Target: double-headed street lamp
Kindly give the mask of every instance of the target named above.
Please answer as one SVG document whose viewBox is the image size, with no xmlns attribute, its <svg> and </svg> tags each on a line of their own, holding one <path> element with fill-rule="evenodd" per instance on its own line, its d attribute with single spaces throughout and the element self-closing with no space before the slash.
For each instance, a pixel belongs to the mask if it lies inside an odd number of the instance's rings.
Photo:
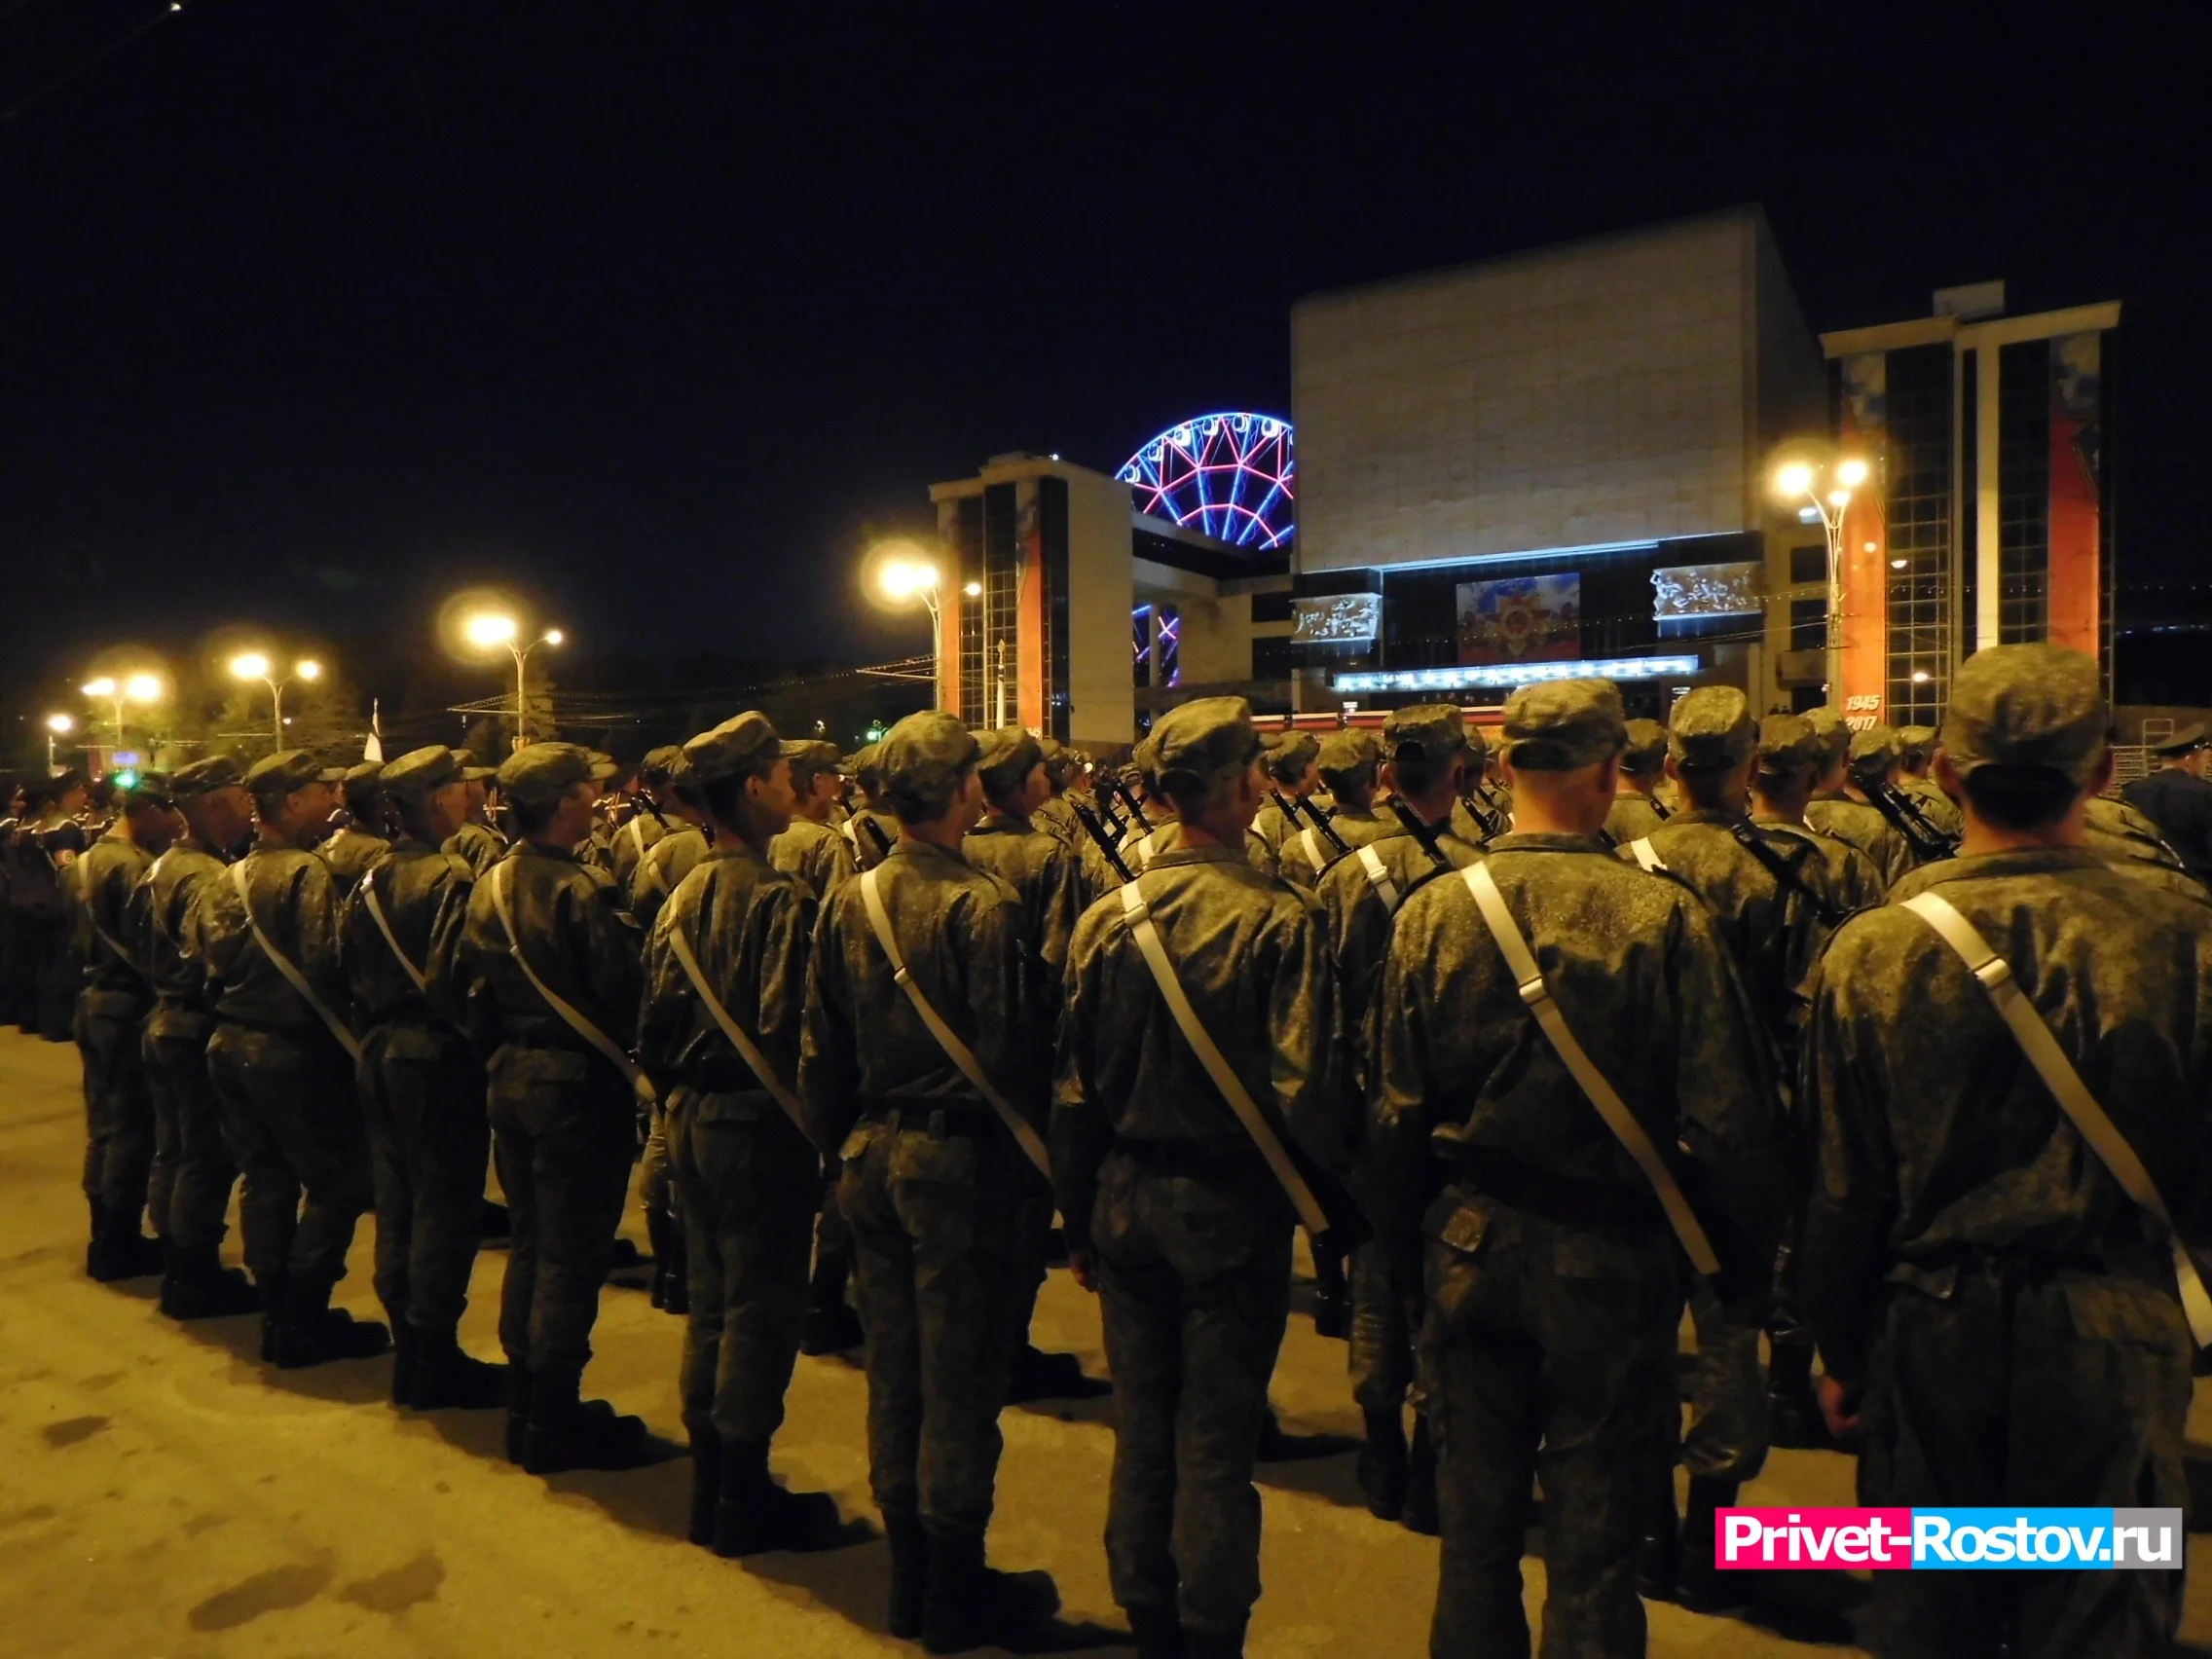
<svg viewBox="0 0 2212 1659">
<path fill-rule="evenodd" d="M 469 644 L 483 650 L 504 645 L 510 652 L 515 662 L 517 694 L 515 750 L 527 746 L 527 658 L 539 645 L 560 646 L 565 637 L 560 629 L 550 629 L 527 644 L 520 642 L 521 626 L 513 615 L 486 611 L 470 616 L 463 625 L 463 635 Z"/>
<path fill-rule="evenodd" d="M 942 706 L 941 666 L 941 611 L 939 589 L 941 578 L 938 566 L 911 543 L 893 543 L 879 550 L 871 578 L 877 595 L 889 606 L 903 607 L 918 599 L 925 606 L 931 624 L 932 708 Z"/>
<path fill-rule="evenodd" d="M 1809 460 L 1789 460 L 1775 468 L 1772 479 L 1775 496 L 1791 503 L 1805 502 L 1799 516 L 1810 512 L 1823 525 L 1826 546 L 1827 612 L 1825 635 L 1825 667 L 1828 695 L 1832 702 L 1843 697 L 1842 566 L 1844 520 L 1855 490 L 1864 483 L 1870 472 L 1865 461 L 1856 458 L 1841 458 L 1820 462 Z"/>
<path fill-rule="evenodd" d="M 125 720 L 124 710 L 126 702 L 150 705 L 159 701 L 163 693 L 163 683 L 159 676 L 141 670 L 119 679 L 113 676 L 102 676 L 85 683 L 80 689 L 87 698 L 111 703 L 114 713 L 115 750 L 120 751 L 125 744 Z"/>
<path fill-rule="evenodd" d="M 72 732 L 75 728 L 74 719 L 66 713 L 55 713 L 47 717 L 45 723 L 48 731 L 48 771 L 50 776 L 57 775 L 58 769 L 56 758 L 56 739 Z"/>
<path fill-rule="evenodd" d="M 281 700 L 283 690 L 293 677 L 311 682 L 319 679 L 322 671 L 319 663 L 312 659 L 295 661 L 289 676 L 282 680 L 275 677 L 272 661 L 264 652 L 243 652 L 230 660 L 228 667 L 233 677 L 244 681 L 258 680 L 268 686 L 273 695 L 273 724 L 276 748 L 280 753 L 285 747 Z"/>
</svg>

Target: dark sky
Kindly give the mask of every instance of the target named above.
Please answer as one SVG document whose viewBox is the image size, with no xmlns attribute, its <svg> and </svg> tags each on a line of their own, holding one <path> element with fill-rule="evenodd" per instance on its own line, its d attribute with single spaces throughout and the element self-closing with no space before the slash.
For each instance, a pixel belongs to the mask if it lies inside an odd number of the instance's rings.
<svg viewBox="0 0 2212 1659">
<path fill-rule="evenodd" d="M 252 618 L 348 650 L 372 682 L 430 644 L 436 601 L 473 579 L 524 582 L 583 647 L 867 660 L 921 646 L 858 608 L 850 571 L 869 530 L 930 524 L 925 488 L 1005 449 L 1055 450 L 1107 470 L 1173 418 L 1219 406 L 1288 412 L 1287 308 L 1304 292 L 1747 201 L 1763 202 L 1815 328 L 1923 315 L 1934 285 L 2004 276 L 2016 311 L 2117 297 L 2126 303 L 2117 444 L 2125 577 L 2202 571 L 2194 523 L 2208 447 L 2203 9 L 2089 8 L 1493 6 L 679 5 L 670 0 L 0 0 L 0 98 L 11 104 L 153 18 L 147 34 L 0 129 L 0 560 L 8 618 L 0 698 L 42 697 L 118 637 L 184 652 L 212 624 Z"/>
</svg>

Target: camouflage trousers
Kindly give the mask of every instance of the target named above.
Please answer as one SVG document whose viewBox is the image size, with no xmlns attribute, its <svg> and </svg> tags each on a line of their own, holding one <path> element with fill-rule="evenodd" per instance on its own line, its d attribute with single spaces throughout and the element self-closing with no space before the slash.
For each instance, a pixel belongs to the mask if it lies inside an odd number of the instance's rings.
<svg viewBox="0 0 2212 1659">
<path fill-rule="evenodd" d="M 218 1024 L 207 1048 L 207 1070 L 223 1107 L 224 1134 L 241 1173 L 240 1219 L 245 1263 L 259 1283 L 288 1274 L 295 1283 L 317 1287 L 342 1280 L 358 1219 L 374 1205 L 371 1166 L 350 1058 L 322 1032 L 256 1030 L 225 1021 Z"/>
<path fill-rule="evenodd" d="M 142 1025 L 148 1010 L 141 998 L 128 993 L 88 990 L 79 993 L 73 1032 L 80 1054 L 87 1112 L 87 1144 L 81 1184 L 88 1197 L 113 1208 L 136 1209 L 148 1203 L 157 1152 L 156 1122 L 142 1053 Z M 153 1210 L 159 1226 L 162 1205 Z"/>
<path fill-rule="evenodd" d="M 208 1075 L 207 1049 L 214 1022 L 203 1014 L 158 1007 L 143 1030 L 142 1053 L 156 1124 L 155 1182 L 148 1198 L 154 1230 L 188 1251 L 220 1245 L 226 1230 L 225 1218 L 238 1170 L 223 1131 L 221 1103 Z"/>
<path fill-rule="evenodd" d="M 1252 1477 L 1271 1380 L 1289 1315 L 1293 1227 L 1285 1202 L 1263 1173 L 1257 1181 L 1147 1172 L 1124 1152 L 1104 1163 L 1092 1222 L 1106 1352 L 1118 1393 L 1118 1419 L 1106 1539 L 1111 1581 L 1117 1604 L 1132 1611 L 1175 1612 L 1185 1629 L 1219 1634 L 1240 1632 L 1260 1595 L 1261 1504 Z"/>
<path fill-rule="evenodd" d="M 1727 1308 L 1706 1278 L 1692 1274 L 1686 1296 L 1698 1346 L 1688 1380 L 1692 1419 L 1681 1437 L 1680 1461 L 1692 1476 L 1740 1483 L 1755 1479 L 1764 1465 L 1770 1443 L 1765 1367 L 1760 1360 L 1761 1319 Z"/>
<path fill-rule="evenodd" d="M 865 1119 L 845 1143 L 838 1199 L 853 1235 L 858 1309 L 866 1338 L 870 1476 L 874 1499 L 886 1514 L 915 1514 L 938 1536 L 982 1530 L 990 1519 L 1002 1442 L 997 1420 L 1010 1382 L 1017 1221 L 1026 1165 L 1010 1136 L 979 1103 L 963 1111 L 909 1114 L 905 1124 Z"/>
<path fill-rule="evenodd" d="M 29 920 L 28 940 L 32 961 L 35 1031 L 43 1040 L 55 1043 L 69 1042 L 73 1036 L 75 1005 L 82 981 L 73 947 L 70 918 L 33 916 Z"/>
<path fill-rule="evenodd" d="M 1423 1316 L 1421 1266 L 1418 1250 L 1401 1250 L 1379 1238 L 1359 1248 L 1351 1259 L 1351 1316 L 1347 1359 L 1355 1402 L 1366 1412 L 1392 1412 L 1403 1408 L 1410 1394 L 1419 1410 L 1416 1346 Z"/>
<path fill-rule="evenodd" d="M 671 1092 L 666 1115 L 669 1161 L 682 1213 L 690 1304 L 679 1384 L 687 1430 L 695 1436 L 712 1433 L 727 1444 L 767 1442 L 781 1424 L 806 1314 L 810 1240 L 820 1193 L 820 1157 L 773 1101 L 756 1094 L 698 1093 L 681 1088 Z"/>
<path fill-rule="evenodd" d="M 1670 1449 L 1659 1404 L 1673 1405 L 1679 1288 L 1672 1240 L 1662 1232 L 1562 1224 L 1456 1189 L 1431 1204 L 1425 1228 L 1427 1310 L 1420 1346 L 1428 1415 L 1439 1456 L 1440 1573 L 1429 1649 L 1436 1659 L 1528 1654 L 1521 1564 L 1534 1480 L 1542 1479 L 1547 1596 L 1543 1612 L 1545 1659 L 1642 1654 L 1646 1625 L 1635 1576 L 1638 1548 Z"/>
<path fill-rule="evenodd" d="M 1018 1353 L 1026 1345 L 1037 1303 L 1048 1274 L 1048 1260 L 1055 1203 L 1050 1183 L 1025 1162 L 1022 1166 L 1023 1190 L 1015 1225 L 1015 1249 L 1008 1327 L 1014 1352 Z"/>
<path fill-rule="evenodd" d="M 1859 1501 L 1869 1506 L 2058 1506 L 2182 1507 L 2188 1502 L 2183 1460 L 2184 1428 L 2192 1397 L 2190 1335 L 2173 1291 L 2140 1280 L 2007 1262 L 1946 1268 L 1936 1283 L 1895 1286 L 1872 1356 L 1862 1414 L 1865 1441 L 1860 1465 Z M 2167 1654 L 2180 1623 L 2184 1574 L 2180 1571 L 2030 1571 L 1875 1573 L 1876 1647 L 1888 1659 L 1965 1659 L 1995 1653 L 2000 1631 L 2010 1631 L 2016 1659 Z"/>
<path fill-rule="evenodd" d="M 490 1141 L 484 1076 L 464 1039 L 450 1029 L 417 1023 L 379 1026 L 364 1039 L 358 1083 L 373 1162 L 377 1234 L 374 1272 L 378 1296 L 392 1320 L 424 1329 L 451 1329 L 462 1315 L 480 1240 L 481 1203 Z"/>
<path fill-rule="evenodd" d="M 501 1306 L 499 1338 L 506 1354 L 555 1396 L 578 1382 L 591 1355 L 590 1338 L 629 1186 L 636 1130 L 633 1090 L 608 1063 L 573 1051 L 503 1046 L 492 1056 L 487 1096 L 499 1180 L 509 1202 L 511 1236 Z"/>
</svg>

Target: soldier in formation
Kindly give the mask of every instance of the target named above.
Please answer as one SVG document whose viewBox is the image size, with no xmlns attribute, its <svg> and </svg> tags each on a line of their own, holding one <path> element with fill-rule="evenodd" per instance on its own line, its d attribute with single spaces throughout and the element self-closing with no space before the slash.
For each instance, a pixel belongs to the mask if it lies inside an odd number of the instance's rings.
<svg viewBox="0 0 2212 1659">
<path fill-rule="evenodd" d="M 365 761 L 345 771 L 341 786 L 347 820 L 317 849 L 330 869 L 341 900 L 350 893 L 367 867 L 388 851 L 392 843 L 384 834 L 384 798 L 379 782 L 383 768 L 380 761 Z"/>
<path fill-rule="evenodd" d="M 1607 816 L 1604 832 L 1622 846 L 1651 833 L 1669 818 L 1669 807 L 1658 799 L 1659 787 L 1667 775 L 1668 728 L 1653 720 L 1641 719 L 1627 720 L 1628 743 L 1622 754 L 1615 801 Z"/>
</svg>

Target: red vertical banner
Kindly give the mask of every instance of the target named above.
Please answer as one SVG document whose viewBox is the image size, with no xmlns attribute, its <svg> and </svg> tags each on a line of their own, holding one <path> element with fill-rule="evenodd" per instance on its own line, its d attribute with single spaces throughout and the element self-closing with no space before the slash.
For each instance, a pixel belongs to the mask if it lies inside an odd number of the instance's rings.
<svg viewBox="0 0 2212 1659">
<path fill-rule="evenodd" d="M 1827 701 L 1832 708 L 1880 712 L 1888 692 L 1887 628 L 1888 540 L 1882 503 L 1886 494 L 1886 351 L 1868 351 L 1841 359 L 1842 390 L 1839 457 L 1865 461 L 1869 477 L 1853 494 L 1841 530 L 1841 685 L 1830 684 Z"/>
<path fill-rule="evenodd" d="M 2051 394 L 2047 567 L 2048 643 L 2097 656 L 2100 643 L 2100 603 L 2101 335 L 2093 331 L 2053 338 L 2050 343 Z"/>
<path fill-rule="evenodd" d="M 1038 480 L 1017 484 L 1015 554 L 1019 585 L 1015 613 L 1016 678 L 1016 720 L 1023 728 L 1041 733 L 1047 730 L 1047 669 L 1044 633 L 1045 565 L 1042 542 L 1042 517 Z"/>
<path fill-rule="evenodd" d="M 941 584 L 937 644 L 937 707 L 965 719 L 969 717 L 961 706 L 961 608 L 963 601 L 961 585 L 955 581 Z M 956 572 L 957 565 L 950 566 Z"/>
</svg>

